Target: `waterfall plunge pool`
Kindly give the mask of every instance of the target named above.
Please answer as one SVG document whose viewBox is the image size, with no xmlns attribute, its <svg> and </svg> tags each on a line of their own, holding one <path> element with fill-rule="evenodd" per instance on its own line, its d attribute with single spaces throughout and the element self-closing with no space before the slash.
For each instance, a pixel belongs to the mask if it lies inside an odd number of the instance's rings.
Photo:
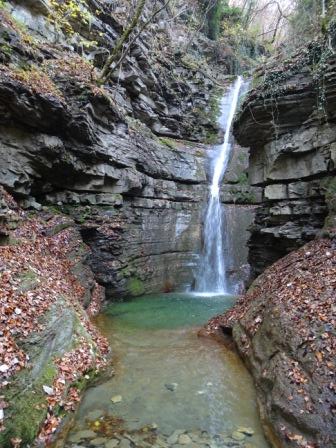
<svg viewBox="0 0 336 448">
<path fill-rule="evenodd" d="M 199 296 L 184 294 L 163 294 L 165 295 L 145 296 L 129 301 L 112 304 L 94 322 L 111 343 L 115 376 L 87 391 L 76 415 L 75 423 L 62 447 L 94 447 L 114 448 L 148 447 L 165 448 L 171 446 L 208 447 L 212 448 L 233 446 L 263 448 L 268 446 L 264 438 L 258 415 L 255 392 L 252 381 L 242 362 L 237 355 L 212 339 L 197 337 L 198 330 L 209 318 L 232 306 L 235 299 L 231 296 Z M 252 435 L 240 432 L 244 429 Z"/>
</svg>

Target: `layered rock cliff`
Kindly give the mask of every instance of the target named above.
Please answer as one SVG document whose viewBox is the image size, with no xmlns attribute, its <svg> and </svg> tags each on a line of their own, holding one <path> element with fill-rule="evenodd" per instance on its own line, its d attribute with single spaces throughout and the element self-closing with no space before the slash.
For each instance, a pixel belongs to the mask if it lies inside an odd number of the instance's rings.
<svg viewBox="0 0 336 448">
<path fill-rule="evenodd" d="M 79 226 L 82 237 L 92 248 L 90 262 L 99 283 L 105 286 L 108 297 L 119 297 L 186 286 L 192 282 L 193 255 L 198 251 L 200 216 L 206 191 L 205 154 L 202 144 L 189 144 L 186 140 L 205 142 L 216 133 L 216 123 L 209 99 L 215 87 L 214 74 L 206 64 L 199 66 L 204 57 L 201 48 L 211 46 L 202 34 L 190 46 L 190 53 L 183 52 L 178 44 L 180 38 L 187 32 L 182 22 L 177 29 L 165 22 L 171 11 L 163 10 L 159 21 L 150 25 L 133 45 L 131 51 L 109 85 L 100 88 L 97 79 L 99 69 L 124 26 L 124 13 L 108 2 L 89 1 L 81 17 L 90 16 L 90 21 L 76 19 L 68 24 L 73 29 L 70 34 L 55 17 L 55 6 L 49 1 L 29 2 L 12 1 L 1 11 L 0 50 L 3 64 L 0 69 L 1 183 L 25 207 L 39 209 L 43 206 L 53 207 L 53 211 L 71 214 Z"/>
<path fill-rule="evenodd" d="M 261 68 L 256 74 L 255 85 L 245 101 L 235 125 L 235 135 L 239 143 L 250 148 L 249 180 L 252 185 L 262 187 L 263 191 L 263 200 L 262 207 L 258 209 L 249 244 L 250 250 L 250 259 L 255 275 L 260 274 L 265 268 L 281 257 L 315 237 L 323 227 L 329 213 L 328 227 L 335 227 L 332 216 L 335 208 L 330 201 L 335 189 L 334 178 L 336 171 L 336 126 L 335 91 L 336 87 L 335 68 L 336 61 L 332 52 L 319 43 L 312 43 L 307 50 L 301 51 L 291 59 Z"/>
<path fill-rule="evenodd" d="M 50 0 L 26 1 L 14 0 L 0 3 L 0 241 L 1 247 L 0 280 L 4 293 L 0 301 L 0 312 L 5 331 L 1 328 L 0 354 L 1 384 L 4 388 L 0 404 L 0 446 L 29 445 L 39 433 L 41 442 L 48 441 L 67 410 L 74 409 L 82 388 L 104 362 L 108 347 L 91 325 L 87 315 L 97 311 L 101 301 L 187 287 L 192 283 L 200 243 L 201 215 L 207 190 L 206 153 L 210 143 L 217 141 L 218 86 L 223 85 L 228 69 L 224 59 L 215 71 L 213 44 L 197 30 L 199 18 L 187 11 L 177 22 L 173 12 L 167 5 L 132 45 L 121 66 L 103 86 L 98 77 L 103 63 L 127 25 L 128 3 L 93 0 L 57 2 Z M 246 155 L 239 161 L 238 152 L 234 154 L 223 201 L 251 203 L 246 182 Z M 143 17 L 148 18 L 158 2 L 148 2 Z M 236 259 L 245 260 L 245 252 Z M 62 7 L 65 3 L 72 13 Z M 191 20 L 193 28 L 186 26 Z"/>
<path fill-rule="evenodd" d="M 235 134 L 240 144 L 250 147 L 249 179 L 252 185 L 262 187 L 262 202 L 256 213 L 249 244 L 249 259 L 256 278 L 249 290 L 229 312 L 213 319 L 207 327 L 207 332 L 233 337 L 236 347 L 252 373 L 257 389 L 261 414 L 269 441 L 273 447 L 330 448 L 335 446 L 335 340 L 335 286 L 336 186 L 335 181 L 336 161 L 335 57 L 328 44 L 313 42 L 306 50 L 302 50 L 291 59 L 270 64 L 257 72 L 255 86 L 248 95 L 235 122 Z"/>
</svg>

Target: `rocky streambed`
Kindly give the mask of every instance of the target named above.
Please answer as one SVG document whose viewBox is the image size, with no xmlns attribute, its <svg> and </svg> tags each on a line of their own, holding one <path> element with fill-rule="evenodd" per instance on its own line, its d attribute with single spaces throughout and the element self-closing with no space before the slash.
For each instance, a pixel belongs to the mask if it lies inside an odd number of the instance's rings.
<svg viewBox="0 0 336 448">
<path fill-rule="evenodd" d="M 158 429 L 156 424 L 149 425 L 133 431 L 127 431 L 119 427 L 121 421 L 112 417 L 100 416 L 98 420 L 87 422 L 92 426 L 94 430 L 85 430 L 79 431 L 71 436 L 66 447 L 102 447 L 109 448 L 154 447 L 160 448 L 177 447 L 203 448 L 212 447 L 235 447 L 256 448 L 258 447 L 249 440 L 253 440 L 254 430 L 248 427 L 239 427 L 231 433 L 226 434 L 224 433 L 212 435 L 206 431 L 199 430 L 187 431 L 180 429 L 174 431 L 170 434 L 161 433 Z M 100 432 L 104 431 L 104 436 L 99 436 L 96 431 L 99 426 Z"/>
<path fill-rule="evenodd" d="M 199 327 L 206 319 L 224 308 L 231 307 L 235 299 L 229 296 L 202 297 L 193 295 L 166 294 L 159 296 L 148 296 L 112 305 L 102 314 L 96 318 L 95 323 L 110 342 L 114 356 L 115 374 L 87 391 L 77 412 L 74 424 L 69 432 L 58 440 L 58 446 L 69 448 L 88 447 L 120 448 L 149 447 L 226 447 L 267 448 L 259 419 L 255 393 L 252 381 L 242 362 L 237 355 L 212 339 L 199 338 L 197 334 Z"/>
</svg>

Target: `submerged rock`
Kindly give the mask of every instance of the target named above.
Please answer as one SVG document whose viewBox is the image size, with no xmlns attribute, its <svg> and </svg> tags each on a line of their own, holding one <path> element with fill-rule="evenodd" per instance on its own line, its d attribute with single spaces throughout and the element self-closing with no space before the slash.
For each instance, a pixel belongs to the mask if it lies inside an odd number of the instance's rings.
<svg viewBox="0 0 336 448">
<path fill-rule="evenodd" d="M 175 391 L 177 389 L 178 385 L 178 383 L 168 383 L 166 384 L 165 385 L 166 389 L 167 389 L 171 391 Z"/>
<path fill-rule="evenodd" d="M 244 427 L 240 426 L 242 427 L 238 427 L 236 431 L 244 434 L 248 436 L 253 436 L 254 432 L 254 430 L 252 428 L 248 427 Z"/>
<path fill-rule="evenodd" d="M 119 448 L 129 448 L 131 447 L 131 443 L 130 440 L 124 438 L 120 441 Z"/>
<path fill-rule="evenodd" d="M 186 431 L 179 429 L 177 430 L 176 430 L 167 438 L 167 442 L 169 445 L 173 445 L 177 443 L 179 436 L 183 434 Z"/>
<path fill-rule="evenodd" d="M 97 420 L 98 419 L 104 415 L 104 411 L 102 410 L 96 409 L 98 410 L 93 410 L 88 413 L 87 415 L 87 419 L 93 421 Z"/>
<path fill-rule="evenodd" d="M 96 433 L 94 431 L 90 430 L 82 430 L 80 431 L 75 433 L 69 437 L 70 442 L 77 443 L 75 442 L 79 442 L 84 439 L 92 439 L 96 437 Z"/>
<path fill-rule="evenodd" d="M 232 438 L 237 441 L 243 441 L 245 438 L 245 434 L 242 434 L 244 433 L 238 431 L 234 431 L 231 435 Z"/>
<path fill-rule="evenodd" d="M 107 438 L 103 437 L 100 437 L 90 440 L 90 444 L 94 445 L 92 446 L 98 446 L 96 447 L 100 446 L 105 445 L 106 441 L 107 443 Z"/>
<path fill-rule="evenodd" d="M 116 395 L 111 398 L 112 403 L 116 403 L 114 404 L 122 402 L 123 399 L 121 395 Z"/>
<path fill-rule="evenodd" d="M 178 443 L 182 445 L 187 445 L 191 443 L 192 441 L 188 434 L 181 434 L 178 438 Z"/>
<path fill-rule="evenodd" d="M 105 448 L 116 448 L 118 445 L 120 441 L 116 439 L 112 439 L 105 442 Z"/>
</svg>

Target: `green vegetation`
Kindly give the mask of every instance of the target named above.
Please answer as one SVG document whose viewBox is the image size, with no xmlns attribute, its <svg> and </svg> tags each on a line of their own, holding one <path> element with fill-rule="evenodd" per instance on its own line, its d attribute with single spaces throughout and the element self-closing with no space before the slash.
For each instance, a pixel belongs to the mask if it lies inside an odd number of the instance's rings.
<svg viewBox="0 0 336 448">
<path fill-rule="evenodd" d="M 91 15 L 87 8 L 86 1 L 84 0 L 65 0 L 61 2 L 57 0 L 51 0 L 50 4 L 52 9 L 49 15 L 49 20 L 55 27 L 63 30 L 66 34 L 71 35 L 75 34 L 74 25 L 77 27 L 81 25 L 83 26 L 90 27 L 92 19 Z"/>
<path fill-rule="evenodd" d="M 143 294 L 144 294 L 145 290 L 144 284 L 139 278 L 135 277 L 132 277 L 128 280 L 127 285 L 127 289 L 133 297 L 134 296 L 139 296 Z"/>
<path fill-rule="evenodd" d="M 248 185 L 248 178 L 247 173 L 243 172 L 244 173 L 240 173 L 239 178 L 238 176 L 237 183 L 240 185 Z"/>
<path fill-rule="evenodd" d="M 290 15 L 289 20 L 289 35 L 286 44 L 293 47 L 301 46 L 303 43 L 326 35 L 331 25 L 335 22 L 336 4 L 335 0 L 297 0 L 293 14 Z"/>
<path fill-rule="evenodd" d="M 0 443 L 1 447 L 6 448 L 13 447 L 9 439 L 16 437 L 22 439 L 23 446 L 28 446 L 36 437 L 39 431 L 41 423 L 45 419 L 47 412 L 46 394 L 43 390 L 43 385 L 51 385 L 57 373 L 56 366 L 51 362 L 45 366 L 45 367 L 33 384 L 26 383 L 26 372 L 22 371 L 16 380 L 12 385 L 5 393 L 5 399 L 10 405 L 9 410 L 10 414 L 6 420 L 6 428 L 4 432 L 0 433 Z M 16 418 L 9 418 L 12 414 Z"/>
<path fill-rule="evenodd" d="M 226 63 L 231 65 L 229 72 L 231 73 L 242 72 L 246 70 L 250 70 L 251 66 L 254 66 L 257 58 L 265 51 L 263 43 L 259 37 L 260 29 L 246 24 L 246 12 L 243 7 L 236 6 L 232 6 L 228 0 L 215 0 L 211 3 L 204 0 L 200 0 L 203 8 L 206 19 L 205 23 L 204 30 L 208 37 L 217 43 L 218 53 L 225 55 Z"/>
<path fill-rule="evenodd" d="M 230 196 L 231 194 L 234 199 L 234 203 L 241 204 L 252 204 L 256 203 L 257 199 L 254 193 L 250 191 L 248 190 L 250 189 L 242 190 L 234 187 L 229 190 Z"/>
<path fill-rule="evenodd" d="M 165 137 L 160 137 L 159 140 L 162 144 L 167 146 L 172 149 L 176 149 L 178 145 L 177 146 L 177 142 L 173 139 Z"/>
<path fill-rule="evenodd" d="M 276 65 L 271 65 L 261 73 L 253 84 L 258 86 L 258 92 L 259 98 L 273 100 L 276 104 L 276 99 L 285 93 L 287 88 L 286 81 L 292 77 L 302 72 L 303 69 L 310 69 L 312 76 L 312 83 L 317 95 L 317 102 L 318 110 L 323 118 L 325 114 L 325 86 L 324 79 L 328 65 L 327 61 L 333 53 L 333 49 L 329 46 L 329 41 L 335 39 L 336 35 L 336 28 L 331 28 L 327 40 L 311 41 L 306 47 L 297 52 L 294 57 L 285 59 L 281 62 L 277 61 Z"/>
<path fill-rule="evenodd" d="M 336 179 L 335 177 L 333 178 L 328 178 L 324 181 L 321 184 L 325 191 L 325 197 L 330 207 L 328 208 L 332 208 L 332 210 L 336 212 Z"/>
<path fill-rule="evenodd" d="M 240 21 L 241 15 L 241 9 L 237 7 L 230 6 L 228 0 L 217 0 L 209 4 L 209 1 L 201 0 L 202 5 L 204 12 L 206 16 L 206 31 L 210 39 L 217 40 L 220 36 L 223 30 L 223 25 L 229 23 L 234 24 Z"/>
<path fill-rule="evenodd" d="M 333 238 L 335 237 L 336 221 L 336 178 L 335 177 L 331 178 L 327 178 L 321 181 L 321 186 L 325 192 L 325 200 L 327 204 L 329 212 L 328 216 L 326 217 L 323 230 L 322 235 Z"/>
</svg>

